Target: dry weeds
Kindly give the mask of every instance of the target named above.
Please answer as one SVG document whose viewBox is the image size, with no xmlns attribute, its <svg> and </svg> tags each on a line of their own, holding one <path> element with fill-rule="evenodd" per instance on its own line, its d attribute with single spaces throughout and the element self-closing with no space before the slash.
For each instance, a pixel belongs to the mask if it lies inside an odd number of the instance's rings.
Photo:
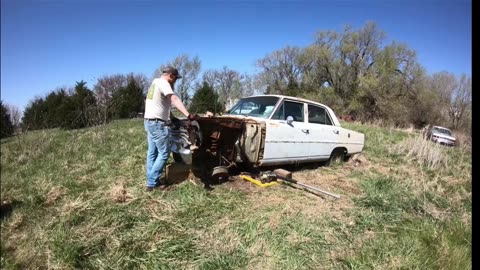
<svg viewBox="0 0 480 270">
<path fill-rule="evenodd" d="M 126 187 L 127 186 L 123 183 L 119 183 L 121 184 L 115 184 L 109 189 L 108 194 L 109 198 L 114 202 L 119 203 L 124 203 L 128 202 L 133 199 L 133 197 Z"/>
<path fill-rule="evenodd" d="M 69 200 L 65 201 L 63 205 L 60 208 L 60 214 L 63 216 L 67 216 L 71 214 L 73 212 L 81 212 L 87 210 L 93 209 L 93 208 L 90 204 L 92 200 L 93 199 L 86 200 L 83 198 L 83 194 L 82 194 L 73 200 Z"/>
<path fill-rule="evenodd" d="M 269 217 L 269 226 L 275 228 L 285 217 L 293 217 L 299 213 L 308 218 L 328 217 L 348 223 L 353 221 L 345 214 L 355 207 L 352 198 L 362 193 L 358 186 L 358 179 L 350 176 L 351 172 L 357 170 L 363 170 L 363 166 L 367 166 L 368 162 L 364 156 L 360 159 L 355 158 L 352 164 L 347 164 L 339 170 L 330 168 L 323 167 L 315 169 L 306 169 L 294 172 L 292 178 L 302 183 L 333 193 L 340 195 L 341 199 L 335 199 L 329 196 L 310 192 L 299 186 L 287 184 L 283 185 L 278 185 L 262 188 L 243 180 L 235 180 L 235 187 L 242 186 L 242 190 L 249 191 L 248 202 L 251 206 L 253 211 L 261 211 L 265 208 L 272 207 L 277 207 L 278 211 L 272 212 Z"/>
<path fill-rule="evenodd" d="M 417 133 L 421 133 L 421 131 L 417 129 L 415 129 L 414 125 L 410 124 L 408 127 L 404 128 L 395 128 L 395 130 L 404 132 L 410 134 Z"/>
<path fill-rule="evenodd" d="M 433 170 L 441 168 L 448 168 L 448 157 L 443 146 L 434 143 L 424 139 L 422 136 L 414 136 L 413 138 L 409 138 L 396 145 L 392 148 L 392 152 L 405 155 L 410 158 L 415 160 Z"/>
<path fill-rule="evenodd" d="M 35 179 L 35 188 L 45 198 L 44 205 L 48 206 L 55 205 L 61 216 L 69 215 L 93 208 L 93 203 L 101 199 L 111 204 L 127 204 L 140 199 L 149 216 L 160 224 L 171 224 L 171 232 L 154 232 L 149 240 L 144 243 L 146 252 L 153 252 L 162 242 L 171 240 L 178 236 L 175 232 L 180 231 L 193 237 L 197 247 L 208 254 L 223 255 L 238 251 L 239 247 L 245 248 L 249 258 L 247 269 L 274 269 L 280 258 L 275 258 L 275 247 L 269 242 L 267 237 L 253 232 L 246 232 L 258 237 L 248 246 L 243 242 L 251 236 L 242 235 L 244 227 L 237 231 L 238 223 L 247 222 L 249 218 L 260 218 L 265 229 L 280 229 L 286 219 L 292 219 L 299 216 L 319 220 L 324 219 L 338 222 L 338 226 L 325 226 L 324 237 L 331 246 L 330 266 L 338 258 L 343 258 L 358 254 L 358 248 L 363 246 L 367 241 L 375 241 L 378 235 L 391 232 L 385 231 L 381 232 L 368 231 L 364 234 L 357 235 L 353 229 L 356 225 L 352 213 L 368 211 L 354 205 L 352 198 L 362 195 L 359 178 L 378 177 L 378 174 L 393 177 L 413 187 L 412 192 L 418 193 L 429 191 L 436 195 L 445 196 L 452 207 L 440 208 L 428 201 L 423 204 L 426 213 L 438 220 L 447 220 L 453 213 L 453 205 L 463 206 L 467 197 L 471 200 L 471 193 L 465 183 L 472 180 L 456 175 L 447 177 L 445 173 L 437 176 L 426 175 L 424 168 L 415 164 L 424 162 L 442 167 L 445 161 L 428 161 L 436 155 L 427 147 L 439 145 L 423 145 L 427 141 L 410 138 L 397 145 L 396 152 L 411 159 L 404 164 L 398 164 L 398 160 L 385 159 L 381 154 L 368 158 L 363 154 L 352 157 L 349 162 L 339 167 L 322 167 L 315 169 L 306 169 L 293 172 L 293 178 L 299 181 L 340 195 L 339 201 L 327 196 L 318 196 L 301 189 L 297 189 L 284 185 L 261 188 L 239 178 L 232 177 L 233 180 L 222 185 L 222 189 L 239 190 L 246 193 L 247 202 L 250 212 L 239 216 L 227 215 L 211 224 L 208 228 L 195 227 L 187 228 L 175 219 L 175 202 L 170 202 L 161 195 L 146 195 L 138 186 L 128 187 L 137 180 L 132 176 L 126 177 L 109 186 L 100 186 L 95 194 L 87 193 L 73 198 L 66 196 L 66 189 L 57 185 L 60 180 L 47 174 L 37 175 Z M 12 252 L 19 262 L 27 262 L 32 256 L 30 247 L 35 246 L 35 239 L 42 239 L 43 244 L 47 242 L 50 231 L 39 230 L 34 237 L 28 238 L 29 234 L 19 228 L 29 223 L 29 215 L 23 215 L 14 211 L 7 226 L 3 226 L 14 240 L 8 242 L 19 246 L 19 252 Z M 122 246 L 121 235 L 113 233 L 118 228 L 114 225 L 103 228 L 99 219 L 93 219 L 74 228 L 75 232 L 82 240 L 95 242 L 99 238 L 106 238 L 106 243 L 112 251 Z M 65 150 L 65 160 L 59 160 L 73 175 L 79 181 L 91 181 L 92 176 L 84 173 L 92 168 L 82 164 L 71 167 L 70 152 L 79 150 L 75 143 Z M 132 155 L 111 165 L 113 170 L 119 167 L 130 169 L 137 166 L 138 160 Z M 50 258 L 53 254 L 47 247 L 44 256 L 48 268 L 65 268 L 69 266 Z M 294 244 L 309 241 L 308 237 L 303 236 L 294 231 L 286 237 L 284 242 Z M 402 257 L 394 256 L 386 260 L 382 267 L 395 268 L 402 266 Z M 27 162 L 31 158 L 32 150 L 27 150 L 13 158 L 20 162 Z M 460 219 L 466 224 L 471 224 L 471 211 L 467 208 Z M 382 143 L 383 138 L 381 134 L 368 142 L 372 144 Z M 94 161 L 95 154 L 83 151 L 86 159 Z M 121 142 L 118 146 L 122 149 L 132 146 Z M 139 231 L 148 230 L 147 225 L 140 225 Z M 133 133 L 137 130 L 129 129 L 127 133 Z M 415 130 L 402 130 L 414 134 Z M 59 221 L 51 219 L 51 224 Z M 34 154 L 41 150 L 34 149 Z M 346 266 L 339 262 L 339 267 Z M 190 179 L 193 184 L 197 180 Z M 450 168 L 455 166 L 452 162 Z"/>
<path fill-rule="evenodd" d="M 471 152 L 472 142 L 472 138 L 471 134 L 469 134 L 462 132 L 457 132 L 455 133 L 456 141 L 458 146 L 462 147 L 462 149 L 466 150 L 469 152 Z"/>
<path fill-rule="evenodd" d="M 51 188 L 47 195 L 44 205 L 48 206 L 52 206 L 60 197 L 66 194 L 67 194 L 67 192 L 63 187 L 55 186 Z"/>
<path fill-rule="evenodd" d="M 23 214 L 16 212 L 15 211 L 12 215 L 10 223 L 8 225 L 8 231 L 11 232 L 21 227 L 24 223 L 24 221 L 25 219 Z"/>
<path fill-rule="evenodd" d="M 255 242 L 252 247 L 249 248 L 247 252 L 252 258 L 247 265 L 246 269 L 275 269 L 275 263 L 276 259 L 272 253 L 269 249 L 269 244 L 263 239 L 259 239 L 261 240 Z"/>
<path fill-rule="evenodd" d="M 226 189 L 230 191 L 235 190 L 240 191 L 244 193 L 254 193 L 261 192 L 264 188 L 256 186 L 253 184 L 249 182 L 244 180 L 239 176 L 231 176 L 229 181 L 223 184 L 223 185 Z"/>
</svg>

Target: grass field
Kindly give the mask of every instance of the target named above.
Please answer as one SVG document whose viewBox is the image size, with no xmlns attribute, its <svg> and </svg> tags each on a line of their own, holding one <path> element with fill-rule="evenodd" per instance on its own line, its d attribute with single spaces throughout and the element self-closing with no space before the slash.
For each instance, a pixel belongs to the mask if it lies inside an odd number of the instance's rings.
<svg viewBox="0 0 480 270">
<path fill-rule="evenodd" d="M 144 192 L 146 143 L 142 120 L 114 121 L 107 126 L 74 131 L 50 130 L 32 132 L 1 141 L 1 196 L 3 207 L 1 226 L 1 269 L 8 269 L 468 269 L 472 269 L 471 190 L 471 150 L 463 147 L 447 148 L 422 140 L 417 133 L 352 123 L 342 123 L 346 127 L 366 134 L 366 145 L 363 154 L 342 165 L 328 167 L 313 165 L 296 168 L 293 174 L 295 179 L 340 195 L 340 200 L 319 196 L 285 185 L 261 188 L 239 179 L 219 185 L 209 192 L 196 180 L 186 180 L 170 191 Z"/>
</svg>

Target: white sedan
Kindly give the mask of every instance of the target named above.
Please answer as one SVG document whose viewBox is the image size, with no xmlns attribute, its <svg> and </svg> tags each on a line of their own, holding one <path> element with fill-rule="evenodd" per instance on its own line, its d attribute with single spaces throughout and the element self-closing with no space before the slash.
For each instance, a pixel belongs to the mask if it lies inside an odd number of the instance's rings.
<svg viewBox="0 0 480 270">
<path fill-rule="evenodd" d="M 456 140 L 454 136 L 453 135 L 451 130 L 447 128 L 439 126 L 433 126 L 428 130 L 426 135 L 427 139 L 431 140 L 434 142 L 444 145 L 451 146 L 455 146 L 456 144 Z"/>
<path fill-rule="evenodd" d="M 343 128 L 331 108 L 323 104 L 308 100 L 294 97 L 278 95 L 259 95 L 242 99 L 222 116 L 212 117 L 202 117 L 193 128 L 189 128 L 189 140 L 184 140 L 183 146 L 191 147 L 183 151 L 182 156 L 187 156 L 190 148 L 193 157 L 187 159 L 199 165 L 212 168 L 220 166 L 229 167 L 238 163 L 247 164 L 254 167 L 287 164 L 295 164 L 320 161 L 329 161 L 345 159 L 354 154 L 362 152 L 364 147 L 364 134 L 351 130 Z"/>
</svg>

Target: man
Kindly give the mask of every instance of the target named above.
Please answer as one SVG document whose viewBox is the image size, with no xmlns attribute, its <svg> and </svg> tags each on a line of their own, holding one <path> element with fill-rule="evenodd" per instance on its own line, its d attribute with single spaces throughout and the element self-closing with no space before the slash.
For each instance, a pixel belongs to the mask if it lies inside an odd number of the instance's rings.
<svg viewBox="0 0 480 270">
<path fill-rule="evenodd" d="M 182 102 L 173 91 L 176 80 L 182 78 L 176 68 L 168 67 L 163 70 L 160 78 L 154 79 L 150 87 L 146 98 L 144 120 L 144 124 L 147 134 L 148 146 L 146 166 L 146 173 L 147 177 L 146 186 L 146 190 L 150 191 L 159 186 L 158 180 L 166 165 L 170 153 L 169 144 L 169 128 L 166 123 L 169 120 L 171 105 L 174 106 L 190 120 L 195 120 L 199 116 L 190 114 Z"/>
</svg>

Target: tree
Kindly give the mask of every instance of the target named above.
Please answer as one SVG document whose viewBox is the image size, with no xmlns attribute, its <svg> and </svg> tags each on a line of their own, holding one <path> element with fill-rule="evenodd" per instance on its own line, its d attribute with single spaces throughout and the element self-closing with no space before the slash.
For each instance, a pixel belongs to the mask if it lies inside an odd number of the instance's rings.
<svg viewBox="0 0 480 270">
<path fill-rule="evenodd" d="M 421 102 L 417 103 L 422 90 L 422 83 L 425 71 L 417 62 L 415 52 L 405 45 L 394 42 L 377 53 L 375 60 L 370 67 L 359 79 L 358 88 L 355 95 L 351 96 L 347 107 L 350 113 L 358 114 L 362 118 L 366 120 L 382 119 L 387 120 L 396 125 L 405 125 L 411 120 L 411 116 L 410 112 L 418 108 Z"/>
<path fill-rule="evenodd" d="M 226 106 L 231 107 L 234 101 L 241 96 L 241 82 L 243 79 L 239 72 L 230 69 L 226 66 L 222 66 L 224 67 L 218 71 L 214 71 L 215 77 L 215 83 L 214 88 L 216 89 L 219 96 L 220 102 Z"/>
<path fill-rule="evenodd" d="M 216 83 L 216 73 L 217 73 L 214 69 L 210 69 L 210 70 L 205 71 L 202 76 L 202 82 L 198 82 L 195 88 L 198 89 L 202 87 L 203 83 L 207 83 L 209 85 L 213 87 Z"/>
<path fill-rule="evenodd" d="M 123 118 L 129 117 L 133 111 L 138 112 L 143 110 L 143 105 L 139 106 L 131 104 L 124 104 L 129 101 L 119 97 L 125 95 L 125 91 L 133 91 L 128 95 L 132 94 L 135 96 L 139 94 L 137 91 L 138 89 L 142 94 L 142 96 L 145 95 L 149 84 L 147 77 L 143 74 L 138 73 L 138 74 L 131 73 L 127 75 L 117 74 L 104 76 L 98 79 L 94 87 L 95 96 L 97 101 L 98 110 L 100 111 L 101 123 L 108 123 L 113 117 L 117 117 L 121 114 Z M 131 100 L 132 103 L 138 103 L 138 95 L 136 99 Z M 135 83 L 135 87 L 132 85 L 128 86 L 132 79 Z M 131 90 L 126 90 L 129 86 Z M 142 104 L 145 102 L 142 98 Z M 123 94 L 118 92 L 123 91 Z M 119 111 L 123 111 L 120 114 Z"/>
<path fill-rule="evenodd" d="M 470 77 L 468 77 L 464 74 L 462 74 L 459 80 L 458 86 L 456 87 L 451 96 L 452 100 L 451 104 L 449 108 L 449 114 L 452 128 L 457 129 L 461 125 L 464 118 L 466 112 L 470 111 L 472 100 L 472 82 Z"/>
<path fill-rule="evenodd" d="M 237 99 L 245 96 L 250 95 L 255 91 L 256 83 L 251 77 L 246 74 L 242 75 L 237 71 L 229 69 L 226 65 L 220 70 L 210 70 L 206 71 L 203 75 L 203 81 L 213 87 L 214 91 L 218 94 L 220 102 L 226 107 L 230 107 L 234 104 Z M 201 85 L 197 85 L 197 89 L 201 87 Z"/>
<path fill-rule="evenodd" d="M 197 55 L 191 59 L 186 53 L 175 58 L 174 60 L 161 65 L 154 73 L 154 78 L 160 77 L 162 74 L 162 70 L 168 66 L 171 66 L 177 68 L 182 78 L 177 81 L 175 87 L 175 91 L 183 102 L 187 104 L 190 100 L 190 93 L 193 87 L 201 69 L 201 62 Z"/>
<path fill-rule="evenodd" d="M 14 105 L 5 104 L 7 111 L 10 116 L 10 119 L 14 127 L 15 128 L 19 127 L 21 122 L 22 114 L 22 113 L 18 107 Z"/>
<path fill-rule="evenodd" d="M 86 82 L 82 81 L 76 83 L 73 93 L 63 103 L 60 109 L 61 112 L 64 116 L 62 120 L 61 127 L 67 129 L 75 129 L 87 127 L 89 125 L 90 121 L 88 113 L 92 108 L 96 106 L 95 102 L 96 102 L 93 92 L 86 86 Z"/>
<path fill-rule="evenodd" d="M 34 130 L 46 128 L 48 127 L 46 120 L 47 109 L 46 108 L 44 99 L 40 97 L 36 97 L 26 106 L 22 120 L 22 130 Z"/>
<path fill-rule="evenodd" d="M 429 124 L 440 123 L 443 119 L 441 111 L 443 109 L 438 105 L 441 104 L 439 96 L 429 88 L 429 78 L 425 76 L 421 79 L 419 78 L 415 84 L 417 94 L 415 99 L 406 99 L 407 104 L 406 107 L 408 108 L 410 116 L 409 117 L 409 122 L 413 124 L 417 128 L 422 128 Z"/>
<path fill-rule="evenodd" d="M 444 71 L 442 72 L 434 73 L 431 77 L 431 90 L 439 96 L 441 102 L 447 107 L 451 102 L 451 98 L 452 94 L 457 87 L 457 79 L 454 74 Z"/>
<path fill-rule="evenodd" d="M 296 93 L 288 91 L 290 89 L 295 85 L 299 85 L 303 71 L 306 69 L 305 62 L 302 58 L 303 50 L 297 47 L 292 47 L 288 46 L 280 50 L 275 51 L 256 62 L 256 66 L 262 69 L 262 71 L 259 75 L 259 79 L 267 88 L 266 94 L 277 94 L 296 95 Z"/>
<path fill-rule="evenodd" d="M 355 100 L 354 98 L 358 91 L 361 79 L 370 69 L 374 64 L 381 47 L 385 34 L 377 28 L 376 24 L 372 22 L 368 22 L 365 26 L 357 31 L 352 30 L 351 26 L 346 26 L 341 34 L 333 31 L 319 32 L 314 43 L 305 50 L 305 56 L 302 57 L 305 68 L 305 80 L 312 88 L 322 88 L 325 86 L 332 87 L 344 103 L 344 107 L 348 107 L 350 102 Z"/>
<path fill-rule="evenodd" d="M 438 98 L 437 109 L 442 115 L 442 119 L 438 121 L 443 125 L 448 126 L 453 129 L 457 129 L 463 125 L 463 121 L 469 121 L 469 115 L 471 112 L 471 99 L 472 91 L 471 78 L 463 74 L 458 79 L 454 74 L 444 71 L 432 75 L 430 81 L 430 89 Z"/>
<path fill-rule="evenodd" d="M 138 112 L 142 112 L 144 109 L 144 101 L 145 99 L 143 86 L 140 84 L 143 82 L 137 82 L 132 73 L 128 77 L 128 82 L 127 86 L 119 89 L 113 96 L 113 101 L 116 106 L 114 113 L 115 118 L 130 118 L 136 116 Z"/>
<path fill-rule="evenodd" d="M 223 112 L 225 108 L 221 102 L 219 102 L 219 98 L 218 94 L 214 91 L 213 87 L 206 82 L 203 82 L 202 87 L 198 88 L 193 97 L 189 109 L 193 113 L 205 113 L 207 110 L 215 114 L 221 112 Z"/>
<path fill-rule="evenodd" d="M 97 79 L 97 82 L 94 86 L 94 90 L 98 108 L 101 112 L 102 121 L 104 124 L 110 121 L 113 116 L 114 112 L 118 106 L 113 100 L 113 96 L 121 89 L 127 86 L 127 77 L 122 74 L 116 74 L 112 75 L 107 75 Z"/>
<path fill-rule="evenodd" d="M 246 73 L 242 75 L 243 79 L 241 82 L 241 97 L 247 97 L 256 94 L 259 87 L 258 84 L 258 82 L 255 76 L 252 76 Z"/>
<path fill-rule="evenodd" d="M 1 129 L 0 138 L 4 138 L 8 137 L 12 135 L 14 131 L 14 128 L 7 108 L 3 103 L 3 101 L 0 101 L 0 112 Z"/>
<path fill-rule="evenodd" d="M 47 95 L 44 101 L 45 111 L 46 109 L 45 118 L 45 124 L 44 128 L 49 128 L 60 127 L 62 124 L 64 116 L 62 109 L 63 104 L 65 103 L 68 98 L 67 92 L 65 88 L 61 88 L 51 92 Z"/>
</svg>

